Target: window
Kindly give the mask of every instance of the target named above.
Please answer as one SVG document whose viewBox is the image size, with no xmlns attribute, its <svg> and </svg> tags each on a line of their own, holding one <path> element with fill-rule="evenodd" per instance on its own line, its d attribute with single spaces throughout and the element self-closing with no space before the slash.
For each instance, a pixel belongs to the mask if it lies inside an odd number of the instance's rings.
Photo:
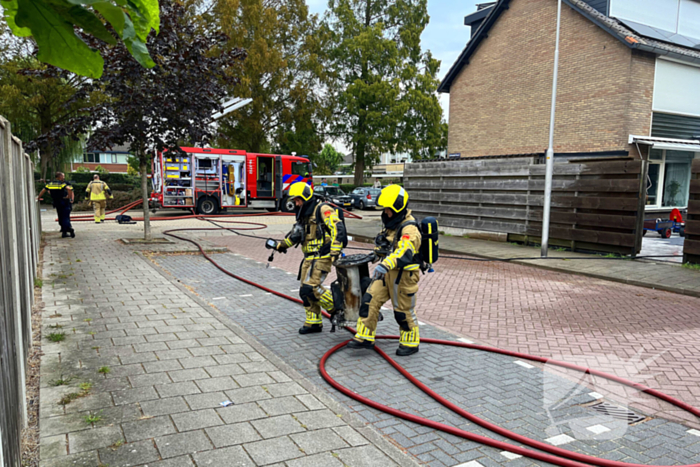
<svg viewBox="0 0 700 467">
<path fill-rule="evenodd" d="M 120 155 L 116 155 L 116 163 L 121 164 L 128 164 L 128 159 L 129 155 L 125 154 L 118 154 Z"/>
<path fill-rule="evenodd" d="M 353 192 L 353 194 L 363 194 L 363 188 L 356 188 Z"/>
<path fill-rule="evenodd" d="M 94 153 L 88 153 L 84 155 L 84 162 L 88 163 L 92 163 L 99 162 L 99 155 L 98 155 Z M 96 159 L 97 157 L 97 161 Z"/>
<path fill-rule="evenodd" d="M 611 0 L 610 5 L 610 16 L 617 18 L 629 20 L 673 33 L 679 34 L 693 38 L 700 38 L 700 0 Z"/>
<path fill-rule="evenodd" d="M 294 175 L 298 175 L 304 177 L 308 176 L 309 171 L 308 168 L 308 164 L 304 162 L 292 162 L 292 174 Z"/>
<path fill-rule="evenodd" d="M 700 159 L 700 154 L 687 151 L 667 150 L 652 149 L 650 156 L 650 163 L 647 184 L 647 206 L 651 208 L 684 208 L 688 205 L 691 165 L 694 158 Z"/>
</svg>

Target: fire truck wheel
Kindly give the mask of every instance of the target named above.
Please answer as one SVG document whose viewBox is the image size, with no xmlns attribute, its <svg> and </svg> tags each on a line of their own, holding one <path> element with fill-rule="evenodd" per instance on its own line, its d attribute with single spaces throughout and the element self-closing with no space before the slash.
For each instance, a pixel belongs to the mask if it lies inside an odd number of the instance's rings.
<svg viewBox="0 0 700 467">
<path fill-rule="evenodd" d="M 206 196 L 208 197 L 203 197 L 199 199 L 197 206 L 197 213 L 204 215 L 210 215 L 218 213 L 218 203 L 214 198 Z"/>
<path fill-rule="evenodd" d="M 295 204 L 294 203 L 290 198 L 285 196 L 282 201 L 281 206 L 281 211 L 284 212 L 288 213 L 290 212 L 294 212 L 295 208 Z"/>
</svg>

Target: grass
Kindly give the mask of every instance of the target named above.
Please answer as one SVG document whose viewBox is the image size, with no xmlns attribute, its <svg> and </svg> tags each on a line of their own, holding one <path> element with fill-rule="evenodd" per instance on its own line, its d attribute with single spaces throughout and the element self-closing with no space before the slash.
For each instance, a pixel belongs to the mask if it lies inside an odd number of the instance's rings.
<svg viewBox="0 0 700 467">
<path fill-rule="evenodd" d="M 80 389 L 85 393 L 89 393 L 93 386 L 93 383 L 91 382 L 84 382 L 80 384 L 79 385 Z"/>
<path fill-rule="evenodd" d="M 108 447 L 113 450 L 117 450 L 120 447 L 125 444 L 125 441 L 122 439 L 112 444 L 112 445 Z"/>
<path fill-rule="evenodd" d="M 98 369 L 98 373 L 104 374 L 105 375 L 111 372 L 111 370 L 108 366 L 104 366 Z"/>
<path fill-rule="evenodd" d="M 38 278 L 35 278 L 34 281 L 34 286 L 35 288 L 39 288 L 43 287 L 43 280 Z"/>
<path fill-rule="evenodd" d="M 63 325 L 58 324 L 55 324 L 47 326 L 52 329 L 59 329 L 63 328 Z"/>
<path fill-rule="evenodd" d="M 76 259 L 76 263 L 78 263 L 83 262 L 79 259 Z"/>
<path fill-rule="evenodd" d="M 689 269 L 692 270 L 700 271 L 700 264 L 683 263 L 683 268 Z"/>
<path fill-rule="evenodd" d="M 90 323 L 92 320 L 91 318 L 88 318 L 84 319 L 84 322 Z"/>
<path fill-rule="evenodd" d="M 102 420 L 102 416 L 100 415 L 101 411 L 97 414 L 90 414 L 85 416 L 84 418 L 85 422 L 89 424 L 93 424 L 98 422 Z"/>
<path fill-rule="evenodd" d="M 553 251 L 562 252 L 566 252 L 567 250 L 566 248 L 562 247 L 553 247 L 552 249 Z"/>
<path fill-rule="evenodd" d="M 52 381 L 49 384 L 54 387 L 66 385 L 74 378 L 70 377 L 65 377 L 61 376 L 60 378 Z"/>
<path fill-rule="evenodd" d="M 65 406 L 69 404 L 75 400 L 81 397 L 83 397 L 83 395 L 79 393 L 70 393 L 65 395 L 60 399 L 58 403 Z"/>
<path fill-rule="evenodd" d="M 56 342 L 55 343 L 64 341 L 65 339 L 65 333 L 61 332 L 55 333 L 55 332 L 47 335 L 47 339 L 52 342 Z"/>
</svg>

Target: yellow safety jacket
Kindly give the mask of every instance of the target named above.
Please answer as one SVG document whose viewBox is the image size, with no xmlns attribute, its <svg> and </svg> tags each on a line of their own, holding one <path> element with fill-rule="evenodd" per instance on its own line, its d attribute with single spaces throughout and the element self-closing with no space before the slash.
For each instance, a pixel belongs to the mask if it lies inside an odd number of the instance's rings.
<svg viewBox="0 0 700 467">
<path fill-rule="evenodd" d="M 406 225 L 409 222 L 416 222 L 409 209 L 404 220 L 395 230 L 386 229 L 384 232 L 388 241 L 392 244 L 392 252 L 384 258 L 381 264 L 388 270 L 397 269 L 402 269 L 406 271 L 412 271 L 420 269 L 420 264 L 414 261 L 414 256 L 419 252 L 422 238 L 420 231 L 414 224 Z M 401 233 L 401 238 L 395 238 L 399 230 Z"/>
<path fill-rule="evenodd" d="M 110 189 L 105 182 L 101 181 L 91 181 L 87 187 L 86 193 L 90 193 L 90 201 L 95 201 L 106 200 L 106 191 Z"/>
<path fill-rule="evenodd" d="M 301 243 L 302 251 L 306 257 L 312 256 L 316 259 L 330 258 L 333 255 L 339 255 L 342 248 L 342 244 L 338 238 L 338 224 L 341 222 L 335 210 L 325 203 L 319 203 L 314 209 L 312 214 L 306 219 L 304 224 L 305 234 L 303 242 Z M 327 230 L 317 223 L 317 212 L 320 208 L 322 213 L 320 213 Z M 285 239 L 285 245 L 290 248 L 293 244 L 293 240 L 289 237 Z"/>
</svg>

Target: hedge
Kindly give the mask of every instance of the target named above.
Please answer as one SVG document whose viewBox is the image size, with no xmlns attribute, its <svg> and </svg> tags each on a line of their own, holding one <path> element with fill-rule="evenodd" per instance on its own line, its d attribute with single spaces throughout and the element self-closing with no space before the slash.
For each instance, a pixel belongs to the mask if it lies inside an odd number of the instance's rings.
<svg viewBox="0 0 700 467">
<path fill-rule="evenodd" d="M 136 176 L 120 173 L 108 173 L 106 174 L 101 174 L 100 179 L 110 185 L 115 184 L 128 184 L 134 186 L 140 186 L 140 176 Z M 66 179 L 75 185 L 82 183 L 86 185 L 93 180 L 95 173 L 86 173 L 75 172 L 66 174 Z M 35 172 L 35 180 L 40 179 L 40 174 Z"/>
<path fill-rule="evenodd" d="M 141 198 L 141 181 L 140 177 L 117 173 L 113 174 L 100 175 L 100 179 L 108 184 L 113 193 L 114 199 L 108 201 L 107 205 L 109 210 L 115 208 L 127 203 Z M 93 179 L 94 173 L 79 173 L 75 172 L 66 174 L 66 179 L 70 181 L 73 187 L 75 193 L 74 202 L 74 210 L 91 209 L 89 203 L 85 202 L 87 193 L 86 192 L 87 186 Z M 38 181 L 38 174 L 35 173 L 35 189 L 37 195 L 45 187 L 46 183 Z M 44 204 L 51 204 L 51 199 L 49 193 L 44 195 Z"/>
</svg>

